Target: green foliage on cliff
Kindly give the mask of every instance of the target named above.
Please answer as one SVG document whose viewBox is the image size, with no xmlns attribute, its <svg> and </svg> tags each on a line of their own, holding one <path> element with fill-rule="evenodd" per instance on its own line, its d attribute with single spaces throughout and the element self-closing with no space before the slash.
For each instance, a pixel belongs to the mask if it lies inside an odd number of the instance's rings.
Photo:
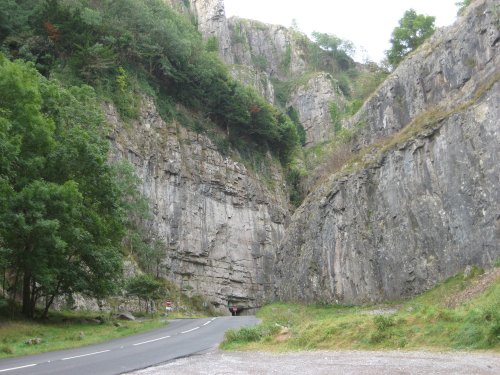
<svg viewBox="0 0 500 375">
<path fill-rule="evenodd" d="M 294 127 L 290 127 L 280 119 L 281 114 L 252 90 L 244 87 L 229 76 L 227 69 L 216 54 L 217 44 L 215 39 L 210 39 L 206 45 L 195 27 L 184 17 L 177 13 L 160 0 L 139 1 L 135 0 L 99 1 L 40 0 L 33 2 L 8 2 L 8 6 L 1 13 L 0 18 L 6 21 L 2 26 L 0 42 L 4 51 L 13 58 L 21 58 L 33 62 L 42 74 L 57 77 L 65 82 L 91 84 L 102 97 L 113 100 L 123 116 L 133 118 L 138 106 L 137 99 L 146 90 L 155 95 L 160 108 L 165 103 L 179 103 L 193 111 L 204 115 L 224 129 L 231 137 L 265 145 L 283 161 L 295 146 L 290 140 L 296 138 Z M 176 115 L 175 105 L 166 111 L 170 119 Z"/>
</svg>

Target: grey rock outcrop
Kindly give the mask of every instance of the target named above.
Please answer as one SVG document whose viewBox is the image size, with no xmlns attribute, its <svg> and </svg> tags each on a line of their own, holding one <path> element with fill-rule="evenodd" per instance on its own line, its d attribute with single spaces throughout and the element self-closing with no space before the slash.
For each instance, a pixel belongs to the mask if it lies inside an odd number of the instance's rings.
<svg viewBox="0 0 500 375">
<path fill-rule="evenodd" d="M 238 81 L 242 83 L 255 89 L 256 92 L 266 99 L 269 103 L 274 104 L 275 100 L 275 96 L 274 87 L 270 79 L 269 74 L 256 69 L 254 67 L 243 65 L 230 65 L 230 71 L 231 75 Z"/>
<path fill-rule="evenodd" d="M 304 73 L 307 69 L 307 64 L 304 58 L 304 53 L 302 47 L 297 43 L 297 39 L 293 35 L 293 31 L 283 26 L 267 24 L 257 21 L 235 17 L 231 17 L 228 21 L 234 63 L 248 66 L 252 66 L 270 75 L 282 79 L 287 79 L 291 76 L 295 76 Z"/>
<path fill-rule="evenodd" d="M 312 70 L 307 61 L 307 48 L 304 43 L 306 36 L 295 30 L 278 25 L 273 25 L 237 17 L 226 18 L 223 0 L 166 0 L 172 6 L 183 13 L 192 15 L 197 20 L 198 28 L 204 38 L 215 37 L 218 41 L 220 57 L 230 66 L 230 73 L 238 81 L 253 88 L 270 103 L 275 104 L 275 93 L 274 80 L 287 81 L 306 75 Z M 341 96 L 336 89 L 334 81 L 327 73 L 317 73 L 304 84 L 296 88 L 289 99 L 289 103 L 281 104 L 293 105 L 299 114 L 299 118 L 306 130 L 307 147 L 329 140 L 332 134 L 329 106 L 332 101 L 337 102 Z"/>
<path fill-rule="evenodd" d="M 227 19 L 225 13 L 224 0 L 164 0 L 166 4 L 173 8 L 178 12 L 192 18 L 202 36 L 206 40 L 211 37 L 216 38 L 220 56 L 226 64 L 233 64 L 233 57 L 231 49 L 230 33 L 229 32 Z"/>
<path fill-rule="evenodd" d="M 402 64 L 362 108 L 356 120 L 366 122 L 360 144 L 368 144 L 386 136 L 386 141 L 374 145 L 364 159 L 331 176 L 309 195 L 301 207 L 296 211 L 281 243 L 275 267 L 276 296 L 281 299 L 292 300 L 358 303 L 398 298 L 420 292 L 471 264 L 489 266 L 500 257 L 500 83 L 498 46 L 500 38 L 495 1 L 476 1 L 463 18 L 450 28 L 441 31 Z M 406 125 L 408 132 L 395 133 Z"/>
<path fill-rule="evenodd" d="M 220 55 L 226 64 L 231 64 L 234 62 L 231 48 L 231 42 L 229 34 L 227 18 L 226 19 L 224 4 L 223 0 L 190 0 L 191 8 L 197 19 L 198 27 L 204 38 L 214 37 L 217 39 Z"/>
<path fill-rule="evenodd" d="M 133 164 L 142 182 L 142 190 L 149 199 L 154 218 L 147 224 L 151 237 L 162 240 L 166 245 L 166 257 L 163 266 L 163 275 L 177 284 L 187 293 L 201 295 L 222 311 L 228 313 L 226 306 L 233 303 L 245 308 L 257 307 L 270 294 L 272 267 L 275 251 L 284 231 L 284 226 L 288 213 L 287 197 L 280 189 L 283 183 L 279 169 L 274 172 L 274 188 L 269 188 L 242 164 L 222 155 L 206 136 L 192 132 L 173 123 L 168 125 L 160 118 L 152 101 L 145 98 L 141 111 L 140 120 L 131 125 L 125 125 L 119 119 L 114 107 L 108 105 L 105 110 L 108 121 L 113 125 L 114 131 L 111 137 L 116 159 L 126 158 Z"/>
<path fill-rule="evenodd" d="M 329 109 L 332 102 L 341 105 L 345 101 L 342 94 L 340 94 L 336 83 L 331 75 L 327 73 L 316 73 L 305 84 L 298 87 L 291 94 L 287 106 L 293 106 L 297 111 L 299 118 L 306 132 L 306 146 L 312 146 L 329 140 L 333 134 L 333 126 Z"/>
</svg>

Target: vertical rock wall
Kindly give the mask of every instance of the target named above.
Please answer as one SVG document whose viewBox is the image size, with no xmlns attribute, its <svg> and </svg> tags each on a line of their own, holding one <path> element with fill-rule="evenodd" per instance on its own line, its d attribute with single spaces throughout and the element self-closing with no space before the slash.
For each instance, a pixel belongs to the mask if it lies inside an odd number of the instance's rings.
<svg viewBox="0 0 500 375">
<path fill-rule="evenodd" d="M 301 207 L 296 211 L 281 243 L 276 264 L 276 294 L 279 299 L 355 303 L 370 302 L 399 298 L 421 292 L 470 265 L 491 266 L 500 256 L 500 136 L 499 122 L 500 85 L 498 82 L 482 99 L 467 109 L 453 114 L 433 128 L 375 159 L 370 166 L 349 174 L 333 176 L 309 196 Z"/>
<path fill-rule="evenodd" d="M 340 108 L 345 100 L 342 94 L 340 94 L 337 86 L 332 76 L 326 73 L 317 73 L 310 78 L 305 84 L 298 87 L 293 91 L 289 100 L 286 106 L 293 106 L 297 111 L 301 122 L 306 132 L 306 146 L 313 146 L 329 140 L 334 132 L 330 111 L 331 104 L 334 103 Z"/>
<path fill-rule="evenodd" d="M 273 259 L 277 245 L 282 237 L 288 208 L 286 195 L 279 188 L 284 185 L 277 165 L 272 182 L 276 188 L 269 187 L 255 176 L 242 164 L 220 154 L 210 140 L 202 135 L 191 132 L 174 124 L 166 124 L 159 116 L 152 102 L 146 99 L 143 104 L 140 120 L 131 125 L 121 123 L 114 108 L 110 106 L 105 107 L 108 120 L 114 126 L 113 141 L 115 158 L 127 158 L 134 166 L 141 180 L 143 193 L 149 198 L 153 217 L 146 225 L 152 238 L 161 239 L 166 245 L 166 259 L 163 269 L 166 277 L 182 287 L 185 292 L 202 295 L 223 312 L 228 305 L 235 304 L 247 308 L 258 307 L 270 292 Z"/>
</svg>

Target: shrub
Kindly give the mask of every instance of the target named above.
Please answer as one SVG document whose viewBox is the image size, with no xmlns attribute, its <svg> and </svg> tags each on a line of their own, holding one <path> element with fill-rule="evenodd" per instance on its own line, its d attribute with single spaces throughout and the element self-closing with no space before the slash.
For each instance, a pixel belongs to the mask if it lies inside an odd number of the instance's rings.
<svg viewBox="0 0 500 375">
<path fill-rule="evenodd" d="M 4 346 L 0 347 L 0 352 L 7 354 L 13 354 L 14 352 L 13 348 L 11 346 L 7 345 L 2 345 Z"/>
<path fill-rule="evenodd" d="M 393 316 L 380 315 L 376 315 L 373 320 L 376 327 L 379 332 L 384 332 L 389 328 L 395 326 L 395 321 Z"/>
</svg>

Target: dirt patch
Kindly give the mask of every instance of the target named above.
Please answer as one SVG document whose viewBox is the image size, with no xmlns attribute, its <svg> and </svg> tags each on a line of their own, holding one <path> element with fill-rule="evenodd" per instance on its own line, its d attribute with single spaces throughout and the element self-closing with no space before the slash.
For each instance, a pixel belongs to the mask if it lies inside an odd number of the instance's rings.
<svg viewBox="0 0 500 375">
<path fill-rule="evenodd" d="M 471 285 L 467 286 L 465 289 L 450 297 L 447 301 L 445 305 L 450 308 L 454 308 L 464 304 L 468 302 L 474 298 L 482 293 L 497 280 L 500 279 L 500 268 L 496 268 L 481 275 L 476 279 L 471 282 Z"/>
</svg>

